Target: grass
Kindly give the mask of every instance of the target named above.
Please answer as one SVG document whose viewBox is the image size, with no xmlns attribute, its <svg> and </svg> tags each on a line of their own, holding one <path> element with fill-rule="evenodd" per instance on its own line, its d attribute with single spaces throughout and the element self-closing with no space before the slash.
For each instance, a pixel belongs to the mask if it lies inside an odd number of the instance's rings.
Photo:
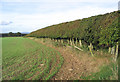
<svg viewBox="0 0 120 82">
<path fill-rule="evenodd" d="M 102 50 L 94 51 L 93 49 L 94 56 L 93 60 L 91 60 L 96 62 L 97 59 L 101 59 L 101 63 L 103 60 L 104 62 L 106 57 L 107 59 L 110 63 L 105 62 L 107 63 L 102 62 L 104 63 L 98 68 L 100 70 L 98 71 L 93 73 L 92 71 L 90 74 L 90 75 L 86 73 L 87 74 L 82 74 L 84 75 L 80 77 L 80 79 L 89 80 L 117 80 L 118 78 L 118 66 L 117 62 L 113 62 L 112 59 L 113 61 L 113 56 L 109 54 L 107 50 Z M 81 48 L 85 51 L 82 52 L 76 49 L 75 50 L 73 46 L 71 50 L 74 52 L 76 52 L 77 56 L 78 56 L 80 52 L 81 55 L 81 53 L 85 55 L 85 54 L 90 56 L 91 58 L 91 55 L 87 47 L 88 46 L 84 46 Z M 56 42 L 52 41 L 52 42 L 48 40 L 46 40 L 48 41 L 44 43 L 48 44 L 52 43 L 51 44 L 56 47 L 61 47 L 65 46 L 64 43 Z M 95 57 L 96 60 L 94 60 Z M 99 62 L 98 63 L 99 65 Z"/>
<path fill-rule="evenodd" d="M 3 44 L 3 80 L 27 80 L 33 79 L 31 80 L 47 80 L 54 76 L 58 71 L 61 67 L 62 63 L 63 65 L 63 60 L 64 60 L 60 53 L 51 48 L 48 47 L 32 40 L 25 38 L 2 38 Z M 82 74 L 82 77 L 81 75 L 80 79 L 89 80 L 117 80 L 118 78 L 118 66 L 117 62 L 113 62 L 111 58 L 113 57 L 106 52 L 105 54 L 104 51 L 100 50 L 98 51 L 94 51 L 95 56 L 93 56 L 97 59 L 102 58 L 104 59 L 106 56 L 108 60 L 109 59 L 110 62 L 111 63 L 102 65 L 99 69 L 99 71 L 92 73 L 94 72 L 90 72 L 89 74 Z M 54 42 L 52 41 L 47 40 L 43 43 L 51 44 L 55 46 L 55 47 L 59 47 L 68 46 L 66 45 L 58 42 Z M 87 51 L 86 45 L 85 47 L 84 45 L 82 49 L 84 50 L 83 55 L 84 53 L 86 54 L 90 56 L 91 56 L 88 49 Z M 72 47 L 73 52 L 77 52 L 77 54 L 82 53 L 80 51 L 73 48 Z M 99 65 L 99 62 L 98 63 Z"/>
<path fill-rule="evenodd" d="M 111 63 L 111 64 L 101 67 L 99 72 L 93 73 L 89 74 L 91 75 L 86 76 L 82 76 L 81 79 L 90 80 L 117 80 L 118 78 L 118 68 L 117 64 Z"/>
<path fill-rule="evenodd" d="M 113 56 L 110 54 L 109 54 L 107 49 L 99 49 L 98 51 L 94 51 L 93 49 L 94 57 L 97 58 L 103 58 L 107 57 L 107 59 L 111 62 L 109 64 L 105 64 L 99 68 L 100 70 L 100 71 L 95 73 L 91 73 L 90 75 L 85 76 L 81 76 L 80 79 L 89 80 L 118 80 L 118 62 L 119 61 L 115 62 L 113 60 Z M 84 54 L 85 53 L 89 55 L 90 55 L 90 53 L 87 46 L 83 45 L 85 46 L 83 46 L 80 48 L 84 50 Z M 53 45 L 59 47 L 66 45 L 63 43 L 63 44 L 58 42 L 54 42 Z M 72 50 L 78 54 L 79 54 L 79 50 L 78 49 L 74 49 L 74 48 L 72 45 Z M 118 61 L 120 59 L 120 56 L 119 58 Z M 78 47 L 80 47 L 79 45 Z"/>
<path fill-rule="evenodd" d="M 51 78 L 51 77 L 55 75 L 60 68 L 63 62 L 63 58 L 60 54 L 59 52 L 55 51 L 55 50 L 45 46 L 41 44 L 31 40 L 27 38 L 17 37 L 8 37 L 6 38 L 2 38 L 2 59 L 3 57 L 2 62 L 3 62 L 2 65 L 3 68 L 2 73 L 3 71 L 2 79 L 5 80 L 25 80 L 29 79 L 36 80 L 41 80 L 39 79 L 47 80 Z"/>
</svg>

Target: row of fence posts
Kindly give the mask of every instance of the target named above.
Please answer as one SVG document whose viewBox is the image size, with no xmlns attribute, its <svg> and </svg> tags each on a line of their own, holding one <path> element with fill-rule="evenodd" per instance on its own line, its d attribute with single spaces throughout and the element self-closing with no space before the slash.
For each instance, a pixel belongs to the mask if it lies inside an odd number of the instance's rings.
<svg viewBox="0 0 120 82">
<path fill-rule="evenodd" d="M 109 53 L 115 56 L 114 59 L 116 61 L 118 57 L 118 55 L 119 45 L 117 41 L 116 46 L 111 47 L 113 48 L 109 47 L 108 53 Z"/>
<path fill-rule="evenodd" d="M 118 42 L 117 43 L 116 46 L 113 46 L 112 48 L 110 46 L 108 50 L 108 53 L 113 54 L 113 55 L 116 55 L 114 56 L 114 59 L 116 61 L 117 57 L 118 57 L 118 47 L 119 47 Z M 76 39 L 67 39 L 67 44 L 71 45 L 71 46 L 79 46 L 79 47 L 82 47 L 82 41 L 77 39 L 77 38 Z M 49 40 L 53 40 L 54 42 L 60 42 L 60 43 L 64 43 L 64 39 L 50 39 L 50 38 L 42 38 L 42 41 L 45 41 L 49 39 Z M 92 56 L 94 56 L 94 54 L 93 54 L 93 46 L 91 42 L 90 45 L 88 46 L 89 50 Z M 115 48 L 116 47 L 116 48 Z"/>
<path fill-rule="evenodd" d="M 67 44 L 71 45 L 72 46 L 79 46 L 80 48 L 84 45 L 82 45 L 82 41 L 77 39 L 78 38 L 74 39 L 67 39 Z M 91 42 L 90 45 L 88 47 L 92 56 L 94 56 L 93 53 L 93 46 Z M 64 43 L 64 40 L 62 39 L 52 39 L 56 42 Z"/>
</svg>

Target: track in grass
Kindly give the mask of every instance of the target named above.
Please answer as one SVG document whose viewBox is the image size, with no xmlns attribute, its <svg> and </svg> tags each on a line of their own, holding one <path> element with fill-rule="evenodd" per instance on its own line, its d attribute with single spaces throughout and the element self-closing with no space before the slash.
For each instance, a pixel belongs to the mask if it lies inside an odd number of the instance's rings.
<svg viewBox="0 0 120 82">
<path fill-rule="evenodd" d="M 43 79 L 47 80 L 51 78 L 54 74 L 56 74 L 59 69 L 61 66 L 63 62 L 63 58 L 60 54 L 60 53 L 51 48 L 47 47 L 46 46 L 39 43 L 38 43 L 26 38 L 16 37 L 12 37 L 8 38 L 2 38 L 2 55 L 3 59 L 2 63 L 3 71 L 2 69 L 3 75 L 3 80 L 34 80 Z"/>
<path fill-rule="evenodd" d="M 115 62 L 110 59 L 113 57 L 108 54 L 106 53 L 101 53 L 101 51 L 97 51 L 95 52 L 94 50 L 94 54 L 97 54 L 93 57 L 89 53 L 91 52 L 85 51 L 79 51 L 69 46 L 63 46 L 59 47 L 61 46 L 56 46 L 56 42 L 53 41 L 49 39 L 45 40 L 47 39 L 34 38 L 28 37 L 31 39 L 39 43 L 41 43 L 46 46 L 50 47 L 60 52 L 61 54 L 64 58 L 64 62 L 62 66 L 58 72 L 53 78 L 53 79 L 58 80 L 117 80 L 118 78 L 118 67 L 117 62 Z"/>
</svg>

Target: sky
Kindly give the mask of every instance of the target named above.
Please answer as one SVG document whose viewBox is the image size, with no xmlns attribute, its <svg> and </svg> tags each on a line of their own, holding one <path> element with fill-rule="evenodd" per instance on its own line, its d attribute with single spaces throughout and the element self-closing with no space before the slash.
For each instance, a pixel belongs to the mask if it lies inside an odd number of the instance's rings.
<svg viewBox="0 0 120 82">
<path fill-rule="evenodd" d="M 67 22 L 79 19 L 85 18 L 96 15 L 103 14 L 115 11 L 119 10 L 118 9 L 118 1 L 120 0 L 0 0 L 0 33 L 17 32 L 31 32 L 48 26 L 65 22 Z"/>
</svg>

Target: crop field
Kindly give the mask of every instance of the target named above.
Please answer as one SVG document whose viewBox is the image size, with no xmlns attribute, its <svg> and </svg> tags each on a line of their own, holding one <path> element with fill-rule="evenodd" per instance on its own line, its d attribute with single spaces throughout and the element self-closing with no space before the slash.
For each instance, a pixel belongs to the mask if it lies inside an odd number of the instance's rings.
<svg viewBox="0 0 120 82">
<path fill-rule="evenodd" d="M 45 80 L 51 79 L 51 77 L 55 75 L 61 67 L 61 66 L 63 63 L 63 58 L 59 52 L 53 49 L 41 44 L 27 38 L 17 37 L 5 37 L 7 38 L 2 38 L 2 69 L 3 67 L 2 74 L 2 79 L 5 80 L 42 80 L 40 79 Z"/>
</svg>

